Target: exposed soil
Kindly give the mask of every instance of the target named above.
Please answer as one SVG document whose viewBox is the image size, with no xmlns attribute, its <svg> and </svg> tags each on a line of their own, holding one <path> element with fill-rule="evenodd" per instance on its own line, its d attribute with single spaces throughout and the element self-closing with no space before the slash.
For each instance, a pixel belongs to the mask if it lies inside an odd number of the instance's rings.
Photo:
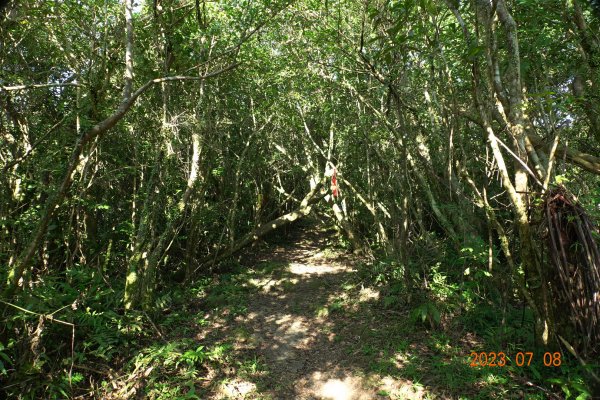
<svg viewBox="0 0 600 400">
<path fill-rule="evenodd" d="M 266 275 L 260 274 L 250 282 L 258 288 L 250 294 L 247 313 L 235 318 L 226 328 L 209 336 L 237 333 L 236 350 L 260 361 L 265 368 L 259 379 L 244 379 L 233 371 L 230 378 L 213 391 L 212 398 L 319 399 L 354 400 L 385 398 L 393 391 L 398 398 L 422 398 L 423 392 L 414 389 L 410 381 L 401 381 L 365 373 L 367 365 L 362 365 L 359 351 L 361 344 L 361 333 L 368 329 L 369 320 L 360 325 L 337 310 L 347 306 L 343 287 L 354 272 L 354 258 L 337 251 L 330 250 L 326 244 L 327 232 L 299 231 L 293 239 L 294 246 L 284 245 L 261 253 L 251 262 L 256 264 L 267 263 L 279 265 Z M 363 290 L 361 294 L 366 302 L 378 294 Z"/>
<path fill-rule="evenodd" d="M 184 299 L 185 307 L 171 325 L 164 323 L 164 341 L 143 351 L 145 358 L 131 373 L 112 380 L 114 398 L 132 398 L 134 393 L 151 398 L 280 400 L 455 399 L 524 399 L 560 398 L 548 389 L 535 384 L 518 368 L 477 368 L 470 365 L 472 351 L 487 351 L 501 342 L 487 342 L 469 326 L 474 323 L 482 325 L 489 320 L 489 307 L 473 311 L 474 315 L 460 314 L 463 310 L 432 303 L 445 312 L 435 325 L 415 312 L 432 301 L 418 293 L 379 279 L 382 270 L 377 262 L 362 264 L 361 260 L 333 247 L 335 232 L 298 229 L 285 237 L 274 237 L 270 244 L 264 244 L 248 249 L 237 264 L 223 264 L 223 270 L 189 292 L 190 298 Z M 184 353 L 197 349 L 205 349 L 203 362 L 189 369 L 177 368 Z M 520 332 L 512 332 L 513 337 L 519 338 Z M 146 383 L 152 390 L 145 391 Z"/>
</svg>

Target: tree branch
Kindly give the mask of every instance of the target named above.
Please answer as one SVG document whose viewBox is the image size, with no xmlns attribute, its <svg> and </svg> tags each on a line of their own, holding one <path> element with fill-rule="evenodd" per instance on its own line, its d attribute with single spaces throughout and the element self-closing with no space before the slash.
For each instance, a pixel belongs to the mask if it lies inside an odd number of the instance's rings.
<svg viewBox="0 0 600 400">
<path fill-rule="evenodd" d="M 600 158 L 595 156 L 590 155 L 568 147 L 563 144 L 557 144 L 556 154 L 565 154 L 567 161 L 572 163 L 589 172 L 600 175 Z M 553 143 L 547 143 L 542 138 L 530 134 L 528 136 L 532 143 L 546 152 L 551 152 Z"/>
<path fill-rule="evenodd" d="M 72 82 L 68 82 L 66 83 L 61 83 L 39 84 L 28 84 L 24 85 L 6 86 L 0 86 L 0 91 L 15 91 L 33 89 L 41 88 L 64 87 L 71 86 L 78 87 L 82 85 Z"/>
<path fill-rule="evenodd" d="M 194 272 L 203 266 L 209 263 L 212 265 L 218 261 L 228 257 L 270 232 L 286 225 L 310 214 L 312 209 L 312 205 L 316 203 L 325 196 L 326 191 L 321 190 L 324 184 L 324 180 L 322 180 L 314 185 L 314 186 L 304 198 L 298 208 L 291 212 L 276 218 L 266 223 L 260 225 L 240 239 L 239 241 L 225 249 L 214 254 L 210 254 L 199 262 L 200 265 Z"/>
<path fill-rule="evenodd" d="M 130 95 L 131 96 L 123 100 L 114 113 L 80 136 L 71 154 L 68 166 L 59 189 L 48 201 L 37 228 L 27 247 L 21 254 L 18 260 L 9 272 L 6 286 L 2 294 L 4 298 L 10 299 L 17 289 L 19 281 L 24 271 L 30 264 L 47 230 L 48 225 L 56 210 L 62 203 L 73 181 L 74 173 L 85 145 L 95 138 L 100 137 L 119 122 L 131 108 L 139 96 L 156 83 L 172 81 L 195 80 L 202 80 L 217 76 L 240 65 L 235 63 L 221 69 L 198 77 L 182 76 L 174 76 L 154 79 L 147 82 Z"/>
</svg>

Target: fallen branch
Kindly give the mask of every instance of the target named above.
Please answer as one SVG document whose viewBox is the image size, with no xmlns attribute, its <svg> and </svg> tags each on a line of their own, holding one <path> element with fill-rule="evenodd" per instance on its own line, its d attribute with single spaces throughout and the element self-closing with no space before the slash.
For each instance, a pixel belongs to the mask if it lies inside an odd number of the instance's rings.
<svg viewBox="0 0 600 400">
<path fill-rule="evenodd" d="M 157 333 L 163 342 L 167 343 L 162 333 L 153 321 L 148 314 L 144 311 L 143 313 Z"/>
<path fill-rule="evenodd" d="M 49 314 L 43 314 L 32 311 L 11 303 L 0 299 L 0 302 L 6 305 L 14 308 L 23 312 L 40 317 L 40 324 L 47 320 L 48 321 L 58 323 L 63 325 L 70 326 L 72 331 L 71 340 L 71 363 L 68 375 L 69 377 L 69 382 L 71 384 L 72 372 L 74 365 L 74 352 L 75 330 L 75 324 L 55 318 L 54 319 L 54 314 L 65 307 L 64 307 Z"/>
<path fill-rule="evenodd" d="M 512 373 L 509 373 L 512 379 L 517 381 L 525 385 L 536 389 L 543 392 L 547 395 L 547 398 L 559 400 L 562 398 L 553 393 L 549 390 L 541 386 L 535 384 L 529 380 L 523 377 L 521 377 Z"/>
<path fill-rule="evenodd" d="M 313 205 L 325 196 L 326 191 L 322 190 L 325 181 L 322 180 L 316 184 L 304 198 L 298 208 L 291 212 L 274 219 L 266 223 L 262 224 L 246 235 L 233 245 L 226 249 L 222 250 L 215 255 L 212 253 L 200 260 L 199 265 L 194 272 L 196 272 L 203 266 L 207 264 L 212 265 L 225 258 L 229 257 L 248 245 L 272 231 L 282 227 L 310 214 Z"/>
</svg>

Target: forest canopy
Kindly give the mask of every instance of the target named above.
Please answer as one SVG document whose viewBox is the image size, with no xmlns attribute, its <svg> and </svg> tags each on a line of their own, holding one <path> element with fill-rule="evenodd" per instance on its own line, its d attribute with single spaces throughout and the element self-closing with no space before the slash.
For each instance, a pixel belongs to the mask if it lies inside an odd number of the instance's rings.
<svg viewBox="0 0 600 400">
<path fill-rule="evenodd" d="M 551 398 L 586 398 L 599 391 L 600 291 L 600 2 L 593 0 L 213 0 L 154 0 L 18 1 L 0 1 L 0 389 L 14 398 L 126 398 L 140 392 L 151 398 L 194 398 L 196 380 L 223 360 L 195 342 L 168 350 L 184 358 L 171 364 L 171 394 L 160 396 L 153 369 L 159 358 L 136 359 L 152 341 L 175 343 L 166 335 L 171 310 L 194 305 L 195 314 L 223 309 L 208 296 L 228 279 L 231 302 L 255 267 L 249 260 L 283 233 L 319 224 L 333 247 L 360 266 L 355 287 L 376 287 L 385 295 L 373 320 L 385 320 L 388 310 L 406 310 L 425 332 L 464 330 L 486 338 L 476 352 L 502 351 L 485 342 L 495 337 L 519 350 L 562 355 L 569 366 L 560 371 L 514 370 L 506 381 Z M 125 373 L 148 386 L 127 387 Z M 439 391 L 437 397 L 461 395 L 453 388 Z M 180 364 L 189 369 L 184 381 Z"/>
</svg>

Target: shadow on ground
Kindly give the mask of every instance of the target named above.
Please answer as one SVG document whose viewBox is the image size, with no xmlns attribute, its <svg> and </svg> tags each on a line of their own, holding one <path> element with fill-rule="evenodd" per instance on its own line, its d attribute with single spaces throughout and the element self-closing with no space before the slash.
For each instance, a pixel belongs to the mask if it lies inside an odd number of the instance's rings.
<svg viewBox="0 0 600 400">
<path fill-rule="evenodd" d="M 204 385 L 201 398 L 258 399 L 331 399 L 335 400 L 453 398 L 523 398 L 523 391 L 508 389 L 506 377 L 489 368 L 479 369 L 468 367 L 469 350 L 478 345 L 474 337 L 454 331 L 452 337 L 440 330 L 430 331 L 410 321 L 409 310 L 384 308 L 376 290 L 362 287 L 357 282 L 352 258 L 338 251 L 332 251 L 327 243 L 328 233 L 305 231 L 293 238 L 294 246 L 281 245 L 242 260 L 244 273 L 226 279 L 223 287 L 242 289 L 245 295 L 236 297 L 235 289 L 209 292 L 201 309 L 210 309 L 203 318 L 211 323 L 197 330 L 197 342 L 232 346 L 230 364 L 209 376 Z"/>
</svg>

